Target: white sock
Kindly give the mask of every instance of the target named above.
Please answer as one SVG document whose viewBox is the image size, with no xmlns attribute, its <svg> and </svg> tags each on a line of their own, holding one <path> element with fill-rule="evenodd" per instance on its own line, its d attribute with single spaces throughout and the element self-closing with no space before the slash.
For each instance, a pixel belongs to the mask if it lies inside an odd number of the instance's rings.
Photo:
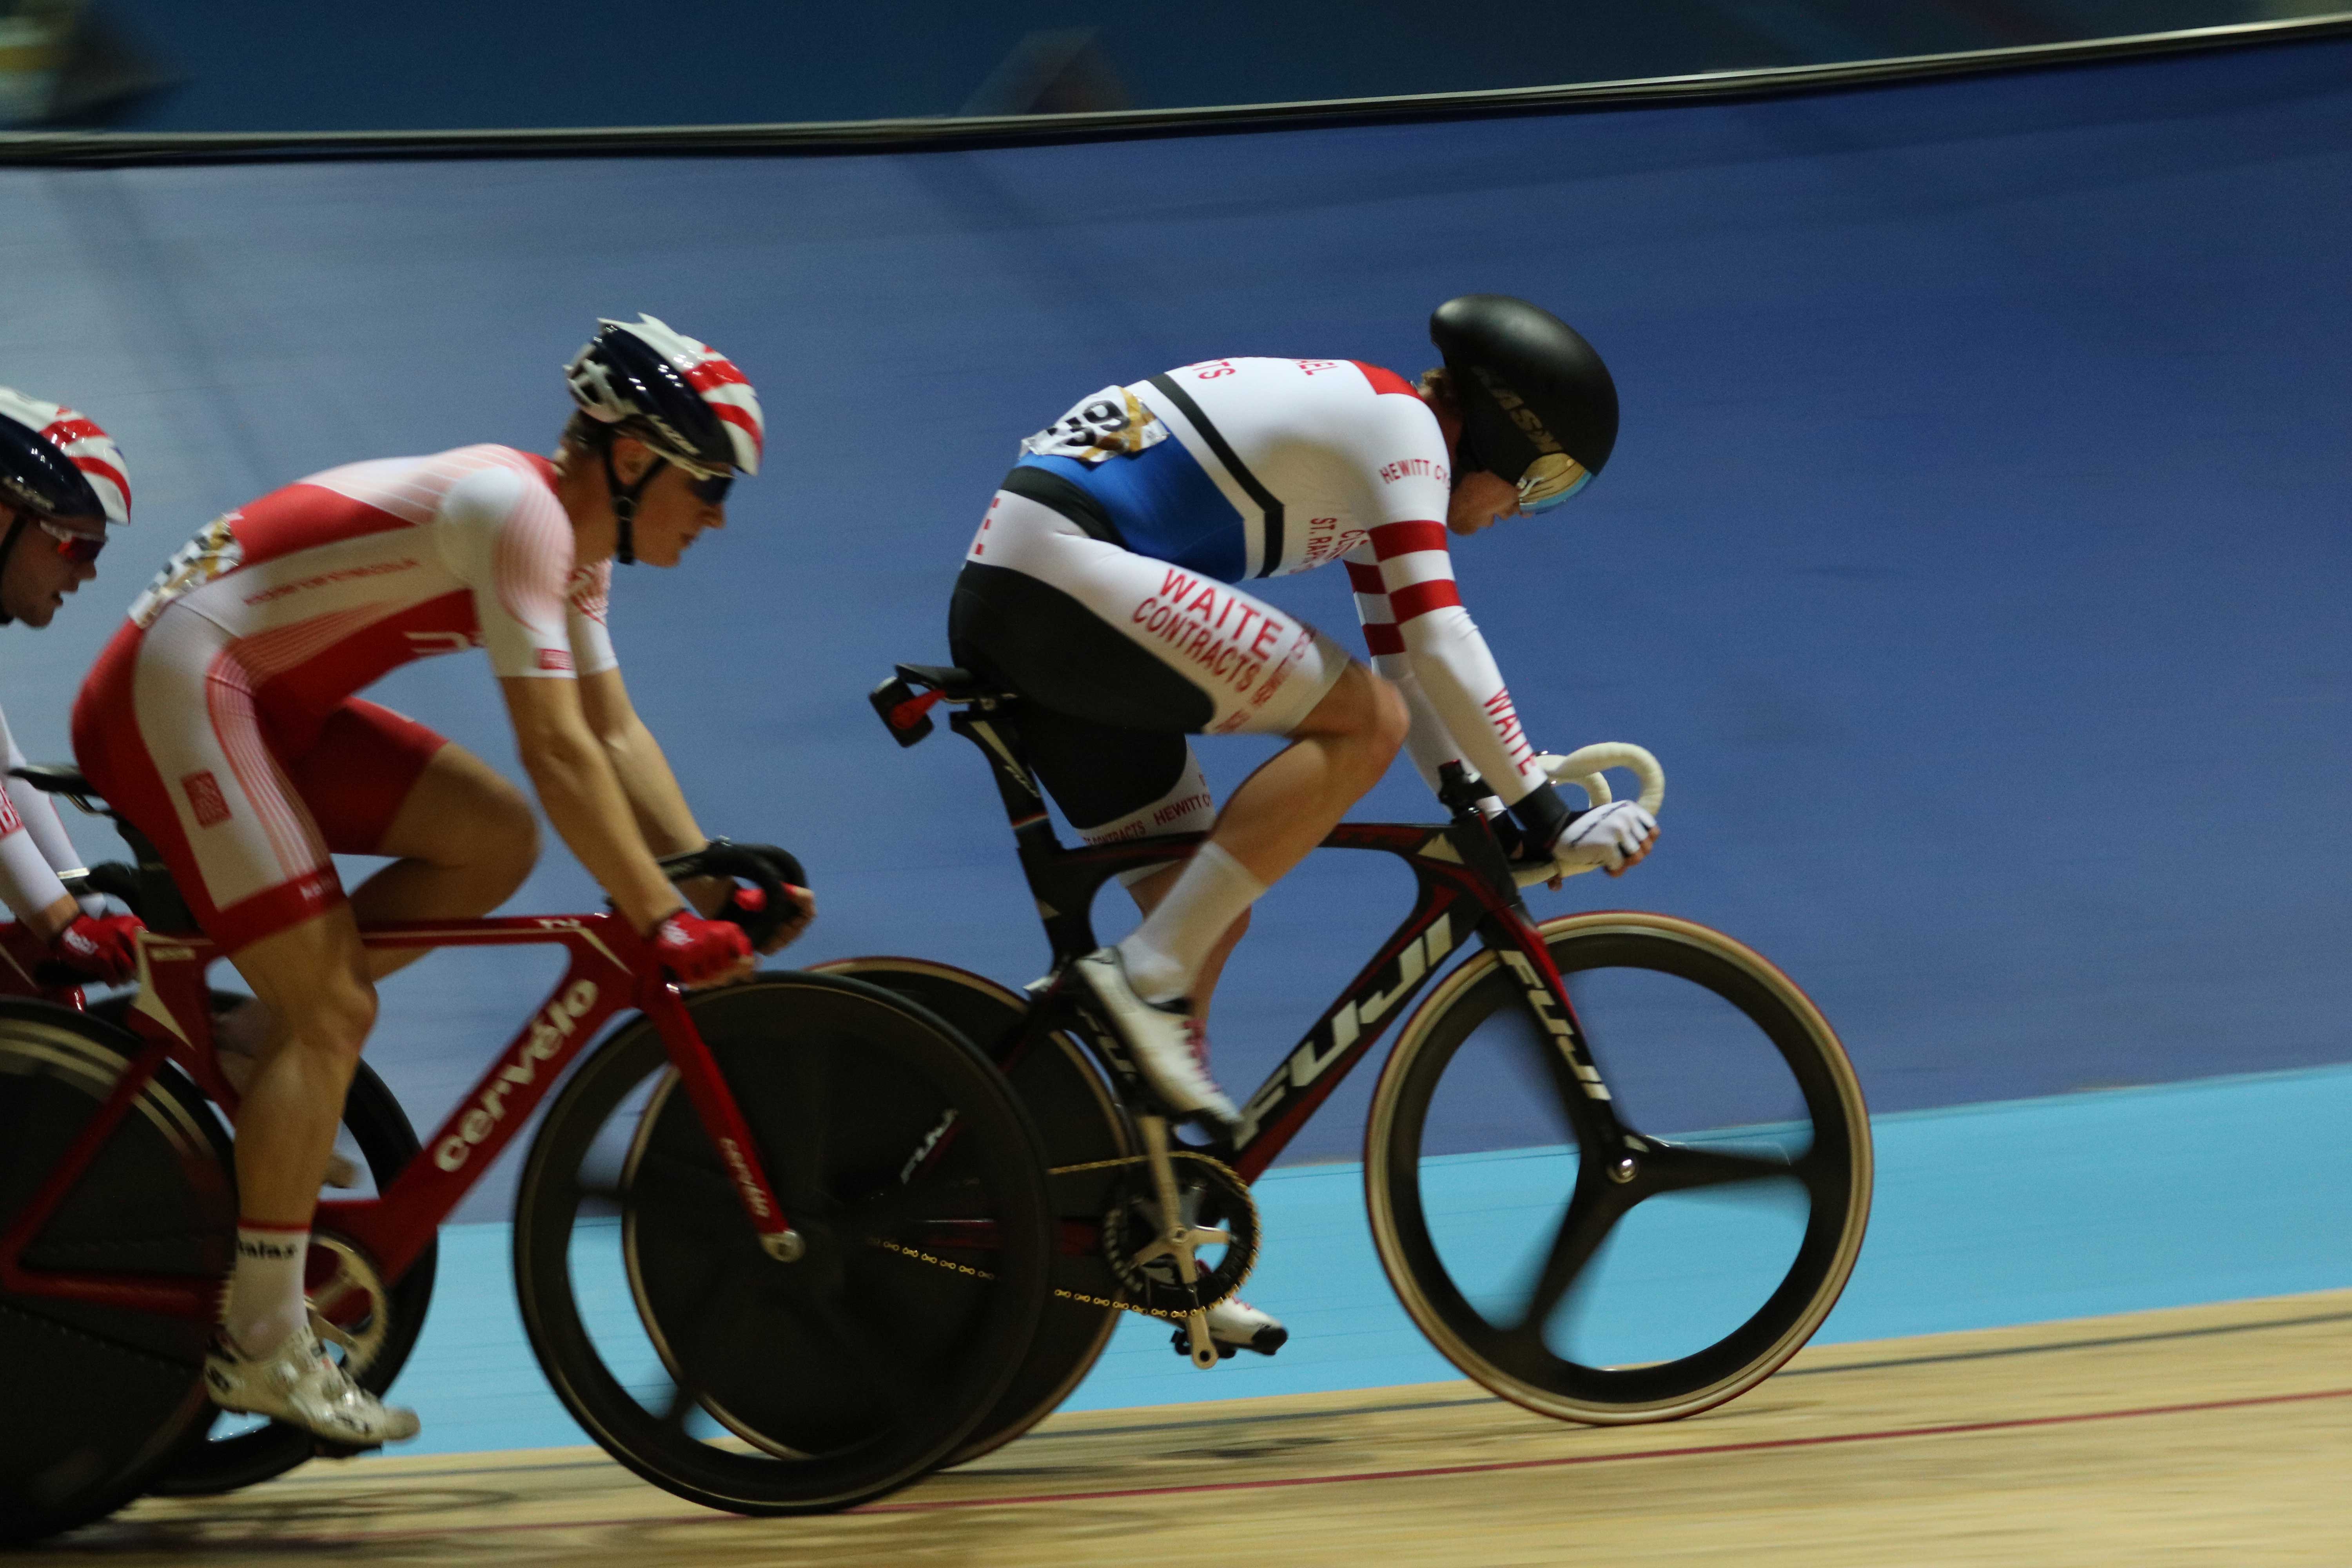
<svg viewBox="0 0 2352 1568">
<path fill-rule="evenodd" d="M 1187 995 L 1208 952 L 1265 889 L 1236 859 L 1214 843 L 1205 843 L 1194 854 L 1166 897 L 1117 948 L 1138 995 L 1147 1002 L 1167 1002 Z"/>
<path fill-rule="evenodd" d="M 223 1325 L 237 1348 L 251 1359 L 269 1355 L 307 1322 L 304 1278 L 310 1234 L 307 1227 L 239 1225 L 236 1258 L 223 1313 Z"/>
</svg>

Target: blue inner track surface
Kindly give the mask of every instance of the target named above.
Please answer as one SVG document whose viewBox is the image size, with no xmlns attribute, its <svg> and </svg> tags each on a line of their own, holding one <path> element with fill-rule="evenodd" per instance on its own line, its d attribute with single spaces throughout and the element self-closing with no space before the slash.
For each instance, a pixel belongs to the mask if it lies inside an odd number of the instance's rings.
<svg viewBox="0 0 2352 1568">
<path fill-rule="evenodd" d="M 2342 1217 L 2352 1206 L 2352 1068 L 2326 1068 L 1886 1116 L 1877 1119 L 1878 1185 L 1871 1232 L 1849 1289 L 1815 1342 L 1841 1343 L 2352 1286 Z M 1274 1360 L 1244 1355 L 1202 1374 L 1171 1352 L 1167 1323 L 1130 1316 L 1066 1408 L 1095 1409 L 1381 1386 L 1458 1377 L 1405 1317 L 1378 1265 L 1364 1216 L 1360 1166 L 1339 1163 L 1276 1169 L 1257 1184 L 1266 1253 L 1244 1294 L 1290 1326 L 1293 1340 Z M 396 1451 L 438 1453 L 569 1445 L 586 1440 L 551 1396 L 524 1340 L 508 1276 L 509 1227 L 487 1223 L 445 1231 L 438 1295 L 416 1354 L 394 1392 L 423 1415 L 424 1436 Z M 1507 1153 L 1448 1157 L 1425 1180 L 1425 1202 L 1482 1207 L 1494 1217 L 1480 1256 L 1465 1256 L 1455 1268 L 1509 1267 L 1549 1236 L 1528 1217 L 1565 1197 L 1550 1162 Z M 1685 1346 L 1738 1271 L 1751 1232 L 1739 1207 L 1726 1205 L 1713 1223 L 1686 1227 L 1664 1264 L 1675 1278 L 1639 1321 L 1597 1325 L 1608 1342 L 1633 1352 Z M 623 1326 L 631 1309 L 624 1294 L 589 1303 L 599 1324 Z"/>
</svg>

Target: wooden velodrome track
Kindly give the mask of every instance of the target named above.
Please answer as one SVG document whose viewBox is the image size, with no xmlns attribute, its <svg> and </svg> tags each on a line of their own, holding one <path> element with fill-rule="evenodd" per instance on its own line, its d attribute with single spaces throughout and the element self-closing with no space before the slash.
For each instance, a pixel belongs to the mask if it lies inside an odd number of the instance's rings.
<svg viewBox="0 0 2352 1568">
<path fill-rule="evenodd" d="M 1611 1429 L 1563 1426 L 1456 1384 L 1059 1416 L 1003 1452 L 848 1516 L 756 1521 L 703 1511 L 639 1482 L 591 1448 L 312 1464 L 281 1480 L 224 1499 L 149 1502 L 15 1563 L 132 1565 L 478 1563 L 716 1568 L 757 1564 L 1138 1564 L 1182 1556 L 1261 1564 L 1665 1563 L 1883 1564 L 2352 1563 L 2352 1290 L 1811 1351 L 1745 1400 L 1678 1425 Z"/>
</svg>

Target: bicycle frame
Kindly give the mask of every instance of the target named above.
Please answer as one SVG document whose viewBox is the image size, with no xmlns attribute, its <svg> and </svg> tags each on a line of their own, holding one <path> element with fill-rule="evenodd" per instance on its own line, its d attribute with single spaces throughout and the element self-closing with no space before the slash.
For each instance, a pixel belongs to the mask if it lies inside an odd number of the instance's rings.
<svg viewBox="0 0 2352 1568">
<path fill-rule="evenodd" d="M 501 1152 L 572 1061 L 616 1015 L 633 1006 L 655 1023 L 709 1135 L 729 1169 L 747 1217 L 769 1254 L 789 1262 L 802 1246 L 768 1178 L 751 1131 L 675 985 L 659 977 L 636 933 L 616 914 L 384 923 L 362 928 L 370 948 L 435 948 L 549 944 L 563 946 L 571 960 L 553 989 L 387 1190 L 373 1199 L 320 1201 L 312 1227 L 358 1245 L 387 1284 L 398 1280 L 429 1244 L 439 1226 Z M 30 1269 L 22 1258 L 133 1104 L 167 1063 L 179 1068 L 233 1118 L 239 1098 L 217 1068 L 205 973 L 224 953 L 201 934 L 149 931 L 139 939 L 139 993 L 126 1023 L 142 1045 L 103 1103 L 25 1207 L 0 1230 L 0 1286 L 25 1295 L 57 1297 L 160 1314 L 210 1320 L 217 1311 L 218 1282 L 193 1277 Z"/>
<path fill-rule="evenodd" d="M 1451 823 L 1439 825 L 1340 824 L 1320 847 L 1387 851 L 1405 860 L 1417 879 L 1414 907 L 1370 962 L 1244 1103 L 1233 1140 L 1213 1149 L 1246 1183 L 1262 1173 L 1461 945 L 1475 934 L 1503 956 L 1581 1089 L 1576 1115 L 1580 1138 L 1615 1155 L 1625 1136 L 1549 951 L 1526 911 L 1506 855 L 1483 818 L 1465 800 Z M 1054 954 L 1054 982 L 1013 1038 L 995 1046 L 999 1064 L 1009 1068 L 1032 1043 L 1087 1009 L 1066 977 L 1068 963 L 1097 947 L 1089 910 L 1101 884 L 1120 872 L 1187 857 L 1204 835 L 1171 835 L 1071 849 L 1056 839 L 1038 786 L 1023 756 L 1016 727 L 997 717 L 1004 700 L 982 696 L 957 708 L 948 723 L 985 752 Z M 1114 1031 L 1097 1024 L 1083 1031 L 1133 1104 L 1150 1104 Z"/>
</svg>

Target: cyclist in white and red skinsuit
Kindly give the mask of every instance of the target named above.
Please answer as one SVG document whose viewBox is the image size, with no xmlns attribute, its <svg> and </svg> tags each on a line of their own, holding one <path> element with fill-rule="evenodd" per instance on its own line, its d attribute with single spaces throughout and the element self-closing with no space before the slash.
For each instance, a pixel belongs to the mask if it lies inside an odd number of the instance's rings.
<svg viewBox="0 0 2352 1568">
<path fill-rule="evenodd" d="M 344 1446 L 368 1446 L 415 1435 L 415 1415 L 382 1405 L 320 1352 L 301 1289 L 310 1222 L 354 1063 L 375 1015 L 374 981 L 424 952 L 363 949 L 357 921 L 479 916 L 507 899 L 530 871 L 537 848 L 530 805 L 487 765 L 419 723 L 353 695 L 396 666 L 481 645 L 504 693 L 521 758 L 551 823 L 674 976 L 694 985 L 747 975 L 753 962 L 740 927 L 689 910 L 656 861 L 706 844 L 664 757 L 629 702 L 603 620 L 613 559 L 671 566 L 701 531 L 724 525 L 723 497 L 734 471 L 756 472 L 763 431 L 756 395 L 725 357 L 648 318 L 604 324 L 568 372 L 577 410 L 554 462 L 494 445 L 332 468 L 264 497 L 208 526 L 166 566 L 89 676 L 75 711 L 75 750 L 94 787 L 157 845 L 196 917 L 256 990 L 265 1037 L 238 1114 L 239 1247 L 206 1377 L 217 1404 L 294 1422 Z M 330 852 L 395 858 L 346 899 Z M 709 914 L 734 894 L 698 889 Z"/>
<path fill-rule="evenodd" d="M 1095 395 L 1025 443 L 970 546 L 950 616 L 954 657 L 1030 700 L 1023 724 L 1040 778 L 1087 841 L 1205 829 L 1209 839 L 1188 861 L 1129 878 L 1146 918 L 1130 937 L 1081 959 L 1076 967 L 1168 1109 L 1231 1124 L 1236 1109 L 1206 1072 L 1205 1013 L 1216 979 L 1254 900 L 1316 846 L 1406 745 L 1433 788 L 1444 763 L 1465 762 L 1510 814 L 1529 858 L 1622 871 L 1649 852 L 1657 825 L 1636 802 L 1572 815 L 1545 777 L 1485 640 L 1460 603 L 1447 539 L 1566 500 L 1606 462 L 1617 428 L 1615 389 L 1596 353 L 1562 322 L 1521 300 L 1470 295 L 1441 306 L 1431 325 L 1447 367 L 1416 384 L 1349 359 L 1239 358 L 1202 362 Z M 1377 675 L 1314 627 L 1233 585 L 1344 560 Z M 1216 812 L 1186 734 L 1265 732 L 1292 739 Z M 1286 1338 L 1278 1322 L 1236 1300 L 1209 1314 L 1218 1343 L 1273 1352 Z"/>
<path fill-rule="evenodd" d="M 46 628 L 69 595 L 93 577 L 110 527 L 129 524 L 130 487 L 121 453 L 101 426 L 76 410 L 0 386 L 0 622 Z M 48 796 L 11 775 L 0 794 L 0 896 L 16 920 L 0 927 L 0 961 L 15 968 L 15 989 L 33 990 L 45 963 L 56 963 L 89 980 L 119 984 L 130 978 L 135 966 L 136 918 L 107 913 L 100 896 L 69 894 L 58 877 L 83 865 Z M 10 771 L 26 763 L 4 716 L 0 715 L 0 750 Z"/>
</svg>

